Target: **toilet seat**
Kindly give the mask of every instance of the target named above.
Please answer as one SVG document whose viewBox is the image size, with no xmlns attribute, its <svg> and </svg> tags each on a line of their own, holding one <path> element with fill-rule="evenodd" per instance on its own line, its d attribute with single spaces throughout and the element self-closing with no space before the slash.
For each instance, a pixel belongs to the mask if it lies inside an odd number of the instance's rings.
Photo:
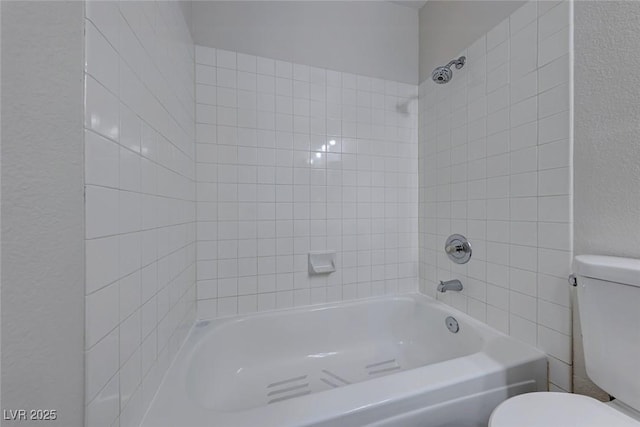
<svg viewBox="0 0 640 427">
<path fill-rule="evenodd" d="M 640 427 L 640 420 L 632 418 L 604 403 L 590 397 L 575 394 L 548 392 L 539 392 L 520 395 L 509 399 L 499 405 L 493 412 L 489 421 L 489 427 L 636 427 Z"/>
</svg>

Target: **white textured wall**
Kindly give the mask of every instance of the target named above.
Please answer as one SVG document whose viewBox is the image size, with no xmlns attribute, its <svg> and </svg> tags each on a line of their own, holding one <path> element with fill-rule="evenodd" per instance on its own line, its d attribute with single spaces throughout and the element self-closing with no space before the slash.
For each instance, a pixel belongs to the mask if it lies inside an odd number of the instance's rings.
<svg viewBox="0 0 640 427">
<path fill-rule="evenodd" d="M 572 257 L 571 189 L 570 2 L 529 2 L 462 51 L 450 51 L 448 56 L 467 55 L 465 68 L 455 71 L 449 84 L 437 85 L 429 79 L 420 84 L 420 223 L 421 257 L 420 274 L 422 291 L 433 297 L 439 280 L 460 279 L 466 288 L 460 293 L 436 294 L 439 299 L 520 340 L 541 348 L 549 355 L 551 388 L 571 391 L 571 311 L 567 281 Z M 453 233 L 466 234 L 473 246 L 473 256 L 469 264 L 457 265 L 448 259 L 443 249 L 446 238 Z"/>
<path fill-rule="evenodd" d="M 44 424 L 65 427 L 83 425 L 84 247 L 83 201 L 82 70 L 83 46 L 83 2 L 8 2 L 2 1 L 2 10 L 2 341 L 2 409 L 57 409 L 58 421 L 3 421 L 3 426 L 30 426 Z"/>
<path fill-rule="evenodd" d="M 198 285 L 199 315 L 204 317 L 235 314 L 393 293 L 415 291 L 417 284 L 417 115 L 416 86 L 204 47 L 196 47 L 196 61 L 198 212 Z M 307 272 L 307 251 L 337 250 L 337 271 L 328 276 L 309 278 Z M 406 102 L 407 112 L 398 112 L 397 105 Z"/>
<path fill-rule="evenodd" d="M 192 26 L 194 40 L 197 44 L 308 65 L 414 84 L 418 84 L 418 13 L 414 9 L 382 1 L 194 1 L 192 7 Z"/>
<path fill-rule="evenodd" d="M 524 4 L 524 1 L 507 0 L 497 1 L 474 0 L 470 1 L 460 0 L 454 1 L 430 0 L 420 9 L 419 16 L 419 82 L 431 77 L 431 73 L 435 67 L 446 64 L 453 59 L 452 53 L 461 51 L 507 17 Z"/>
<path fill-rule="evenodd" d="M 614 1 L 610 2 L 580 1 L 575 4 L 575 144 L 574 154 L 575 176 L 575 254 L 596 254 L 640 258 L 640 128 L 637 123 L 640 112 L 640 55 L 638 51 L 640 36 L 638 21 L 640 6 L 639 2 Z M 576 370 L 576 392 L 596 393 L 595 388 L 586 377 L 581 349 L 580 335 L 576 334 L 575 346 Z"/>
<path fill-rule="evenodd" d="M 86 238 L 86 392 L 86 426 L 137 426 L 195 316 L 195 237 L 194 48 L 180 5 L 175 2 L 108 2 L 88 1 L 86 5 L 86 99 L 85 122 Z"/>
</svg>

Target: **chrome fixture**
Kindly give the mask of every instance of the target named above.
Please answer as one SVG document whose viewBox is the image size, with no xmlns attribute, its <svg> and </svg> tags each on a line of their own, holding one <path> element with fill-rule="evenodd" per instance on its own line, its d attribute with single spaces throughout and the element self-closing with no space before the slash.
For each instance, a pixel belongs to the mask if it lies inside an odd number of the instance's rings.
<svg viewBox="0 0 640 427">
<path fill-rule="evenodd" d="M 459 325 L 457 321 L 454 317 L 450 316 L 449 316 L 445 319 L 445 323 L 449 331 L 453 333 L 456 333 L 460 330 Z"/>
<path fill-rule="evenodd" d="M 454 234 L 449 236 L 445 244 L 445 251 L 450 259 L 454 262 L 458 264 L 462 264 L 466 263 L 470 260 L 472 253 L 471 245 L 465 237 L 459 234 Z"/>
<path fill-rule="evenodd" d="M 459 292 L 463 290 L 463 286 L 460 280 L 454 279 L 453 280 L 445 281 L 440 281 L 440 283 L 437 288 L 438 292 L 445 293 L 443 292 L 450 291 L 454 291 Z"/>
<path fill-rule="evenodd" d="M 464 65 L 466 61 L 466 56 L 462 56 L 457 59 L 452 60 L 445 66 L 441 66 L 436 68 L 432 73 L 432 77 L 433 81 L 439 84 L 443 84 L 449 82 L 452 78 L 452 74 L 451 66 L 455 66 L 456 69 L 461 69 Z"/>
<path fill-rule="evenodd" d="M 409 104 L 414 100 L 420 99 L 417 95 L 413 95 L 407 99 L 403 102 L 396 105 L 396 111 L 401 114 L 406 116 L 411 114 L 410 113 L 409 108 Z"/>
</svg>

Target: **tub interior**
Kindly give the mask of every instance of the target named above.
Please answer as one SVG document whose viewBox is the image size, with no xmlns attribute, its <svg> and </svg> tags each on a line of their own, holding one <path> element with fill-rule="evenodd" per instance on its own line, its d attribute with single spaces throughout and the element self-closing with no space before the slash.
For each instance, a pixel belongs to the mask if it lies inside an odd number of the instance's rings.
<svg viewBox="0 0 640 427">
<path fill-rule="evenodd" d="M 201 406 L 221 412 L 235 412 L 272 404 L 369 380 L 411 369 L 472 354 L 482 350 L 483 341 L 479 333 L 464 322 L 460 322 L 460 331 L 452 334 L 445 326 L 447 311 L 435 306 L 425 306 L 412 299 L 395 298 L 381 301 L 344 304 L 312 310 L 268 314 L 208 325 L 199 345 L 194 349 L 189 365 L 186 387 L 189 397 Z"/>
</svg>

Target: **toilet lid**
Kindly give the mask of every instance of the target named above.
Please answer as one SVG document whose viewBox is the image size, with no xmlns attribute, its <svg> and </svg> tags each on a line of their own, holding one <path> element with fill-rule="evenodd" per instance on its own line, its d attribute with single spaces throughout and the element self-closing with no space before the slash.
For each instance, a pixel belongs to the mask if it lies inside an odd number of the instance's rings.
<svg viewBox="0 0 640 427">
<path fill-rule="evenodd" d="M 599 427 L 640 427 L 640 421 L 636 420 L 593 398 L 581 395 L 565 393 L 540 392 L 520 395 L 509 399 L 502 403 L 493 411 L 489 423 L 489 427 Z"/>
</svg>

